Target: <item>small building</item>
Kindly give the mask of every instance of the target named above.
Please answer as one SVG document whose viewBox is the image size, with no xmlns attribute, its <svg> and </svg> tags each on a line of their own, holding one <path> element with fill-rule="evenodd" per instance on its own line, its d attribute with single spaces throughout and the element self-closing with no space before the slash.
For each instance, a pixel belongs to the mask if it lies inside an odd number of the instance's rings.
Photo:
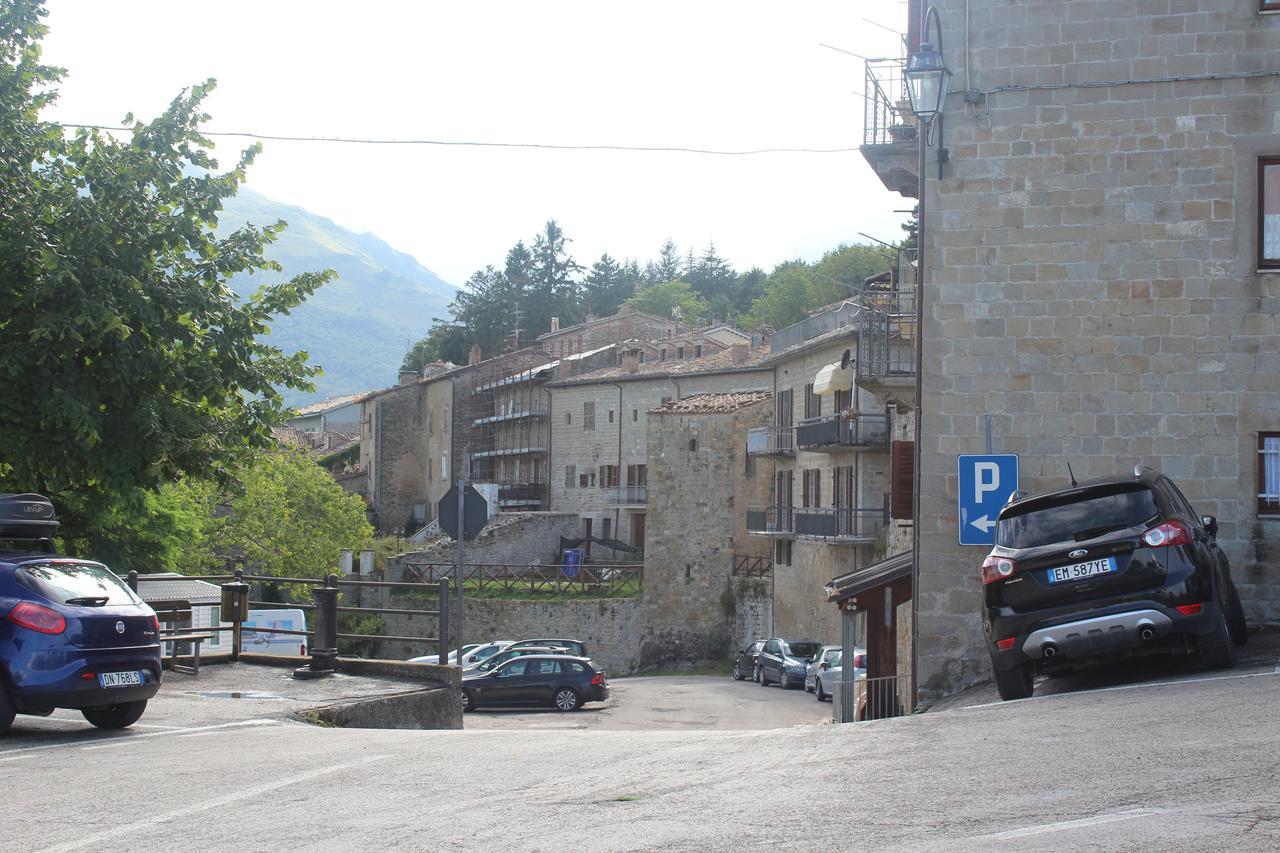
<svg viewBox="0 0 1280 853">
<path fill-rule="evenodd" d="M 308 434 L 333 433 L 358 434 L 361 417 L 361 400 L 365 395 L 361 393 L 333 397 L 292 409 L 292 415 L 284 422 L 289 426 Z"/>
<path fill-rule="evenodd" d="M 137 581 L 137 595 L 155 608 L 163 629 L 188 628 L 196 630 L 221 626 L 221 587 L 207 582 L 188 578 L 175 573 L 139 574 Z M 191 621 L 189 625 L 176 625 L 167 619 L 164 603 L 185 602 L 190 603 Z M 212 651 L 230 650 L 233 644 L 230 633 L 214 632 L 210 640 L 205 641 L 204 648 Z"/>
</svg>

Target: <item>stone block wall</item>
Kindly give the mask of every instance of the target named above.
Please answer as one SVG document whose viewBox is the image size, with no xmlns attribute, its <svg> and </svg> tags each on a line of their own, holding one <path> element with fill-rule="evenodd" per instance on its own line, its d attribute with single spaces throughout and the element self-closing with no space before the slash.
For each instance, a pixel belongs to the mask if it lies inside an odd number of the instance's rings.
<svg viewBox="0 0 1280 853">
<path fill-rule="evenodd" d="M 1257 432 L 1280 430 L 1280 275 L 1258 272 L 1258 157 L 1280 154 L 1280 79 L 1271 72 L 1280 49 L 1280 17 L 1261 15 L 1254 0 L 1080 0 L 1052 3 L 999 0 L 940 0 L 941 24 L 947 34 L 969 32 L 968 57 L 961 38 L 948 38 L 946 63 L 977 90 L 1004 88 L 965 113 L 958 93 L 948 102 L 945 135 L 951 159 L 939 181 L 930 151 L 925 224 L 924 402 L 918 668 L 924 701 L 990 676 L 979 620 L 981 549 L 956 545 L 956 454 L 984 452 L 982 415 L 994 414 L 995 451 L 1021 454 L 1022 488 L 1031 491 L 1066 485 L 1068 460 L 1079 479 L 1129 472 L 1136 463 L 1157 466 L 1176 481 L 1199 512 L 1216 516 L 1248 616 L 1253 622 L 1280 620 L 1280 519 L 1259 517 L 1256 508 Z M 1172 79 L 1206 74 L 1247 75 L 1229 79 Z"/>
<path fill-rule="evenodd" d="M 576 515 L 563 513 L 498 513 L 476 538 L 465 545 L 465 559 L 468 564 L 483 564 L 525 566 L 535 562 L 557 565 L 560 561 L 560 537 L 573 538 L 577 536 L 578 519 Z M 456 543 L 447 537 L 443 537 L 419 550 L 387 560 L 386 579 L 390 581 L 405 580 L 405 563 L 452 564 L 456 562 Z"/>
</svg>

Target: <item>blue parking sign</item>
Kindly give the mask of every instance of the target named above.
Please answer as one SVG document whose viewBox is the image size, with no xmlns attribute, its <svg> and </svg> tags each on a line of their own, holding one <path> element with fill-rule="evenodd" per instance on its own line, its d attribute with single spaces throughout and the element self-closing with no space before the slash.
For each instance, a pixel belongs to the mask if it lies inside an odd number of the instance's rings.
<svg viewBox="0 0 1280 853">
<path fill-rule="evenodd" d="M 1016 454 L 974 454 L 958 456 L 959 489 L 958 494 L 959 544 L 990 546 L 994 544 L 996 521 L 999 511 L 1018 488 L 1019 458 Z"/>
</svg>

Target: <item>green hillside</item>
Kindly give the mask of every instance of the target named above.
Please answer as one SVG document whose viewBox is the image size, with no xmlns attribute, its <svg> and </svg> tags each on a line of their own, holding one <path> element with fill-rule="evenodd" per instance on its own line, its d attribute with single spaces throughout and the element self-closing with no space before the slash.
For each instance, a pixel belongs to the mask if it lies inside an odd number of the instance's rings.
<svg viewBox="0 0 1280 853">
<path fill-rule="evenodd" d="M 315 394 L 285 393 L 288 401 L 294 404 L 394 385 L 397 370 L 409 343 L 423 337 L 434 317 L 445 317 L 455 289 L 408 255 L 395 250 L 372 234 L 357 234 L 301 208 L 276 202 L 244 187 L 225 206 L 218 229 L 222 235 L 248 221 L 261 226 L 283 219 L 289 226 L 270 248 L 268 255 L 283 266 L 286 274 L 332 268 L 340 277 L 325 286 L 290 316 L 281 318 L 273 325 L 270 340 L 288 352 L 305 349 L 325 373 L 316 379 Z M 263 274 L 235 277 L 230 284 L 238 294 L 251 294 L 264 281 Z"/>
</svg>

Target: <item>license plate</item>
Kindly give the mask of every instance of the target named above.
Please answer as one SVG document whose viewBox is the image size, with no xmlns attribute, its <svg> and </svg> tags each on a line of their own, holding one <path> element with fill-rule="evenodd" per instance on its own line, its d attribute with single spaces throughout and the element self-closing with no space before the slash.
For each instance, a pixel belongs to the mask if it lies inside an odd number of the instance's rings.
<svg viewBox="0 0 1280 853">
<path fill-rule="evenodd" d="M 137 686 L 143 683 L 142 671 L 129 671 L 127 672 L 119 672 L 103 673 L 99 674 L 100 687 L 109 688 L 132 686 Z"/>
<path fill-rule="evenodd" d="M 1061 567 L 1048 569 L 1047 578 L 1050 583 L 1057 583 L 1065 581 L 1071 581 L 1113 572 L 1116 570 L 1114 557 L 1088 561 Z"/>
</svg>

